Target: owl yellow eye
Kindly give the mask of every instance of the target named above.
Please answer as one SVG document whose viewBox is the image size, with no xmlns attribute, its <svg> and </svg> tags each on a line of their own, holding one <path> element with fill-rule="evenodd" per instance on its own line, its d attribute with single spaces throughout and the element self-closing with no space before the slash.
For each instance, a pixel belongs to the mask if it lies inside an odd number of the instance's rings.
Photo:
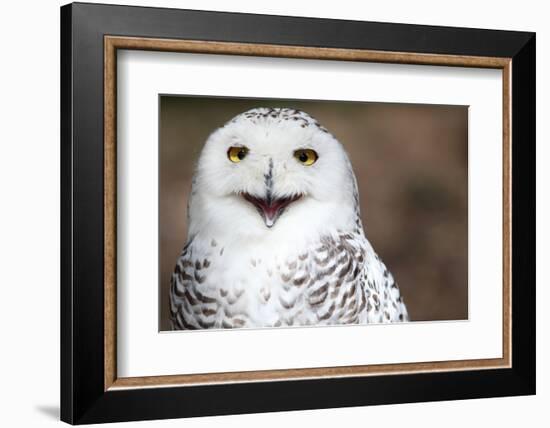
<svg viewBox="0 0 550 428">
<path fill-rule="evenodd" d="M 248 148 L 247 148 L 243 146 L 233 146 L 235 147 L 230 147 L 228 150 L 227 155 L 230 161 L 234 163 L 237 163 L 243 160 L 246 156 L 248 152 Z"/>
<path fill-rule="evenodd" d="M 314 150 L 310 149 L 299 149 L 294 152 L 294 157 L 301 163 L 306 166 L 309 166 L 315 163 L 318 158 L 317 154 Z"/>
</svg>

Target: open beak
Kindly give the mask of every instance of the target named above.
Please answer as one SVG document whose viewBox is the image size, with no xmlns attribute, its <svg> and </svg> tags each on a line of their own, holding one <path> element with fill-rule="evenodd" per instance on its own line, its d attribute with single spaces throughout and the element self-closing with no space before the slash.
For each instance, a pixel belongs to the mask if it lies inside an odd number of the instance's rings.
<svg viewBox="0 0 550 428">
<path fill-rule="evenodd" d="M 298 195 L 284 198 L 261 198 L 245 193 L 241 195 L 249 202 L 254 205 L 263 219 L 267 227 L 271 228 L 284 211 L 291 203 L 296 201 L 301 198 L 302 195 Z"/>
</svg>

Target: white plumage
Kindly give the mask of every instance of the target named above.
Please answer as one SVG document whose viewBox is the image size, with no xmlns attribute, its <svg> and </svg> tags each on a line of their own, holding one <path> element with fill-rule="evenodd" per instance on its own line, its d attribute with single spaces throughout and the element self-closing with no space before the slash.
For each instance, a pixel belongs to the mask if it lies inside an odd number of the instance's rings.
<svg viewBox="0 0 550 428">
<path fill-rule="evenodd" d="M 360 217 L 357 185 L 350 162 L 341 144 L 314 119 L 302 111 L 291 109 L 258 108 L 241 114 L 210 135 L 200 155 L 188 207 L 188 240 L 177 262 L 171 283 L 170 298 L 172 329 L 259 327 L 369 323 L 408 321 L 407 311 L 396 283 L 365 237 Z"/>
</svg>

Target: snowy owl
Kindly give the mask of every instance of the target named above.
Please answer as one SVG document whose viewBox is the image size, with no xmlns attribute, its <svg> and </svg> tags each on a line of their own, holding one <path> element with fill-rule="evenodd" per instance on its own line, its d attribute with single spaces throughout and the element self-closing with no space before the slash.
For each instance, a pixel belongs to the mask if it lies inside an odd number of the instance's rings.
<svg viewBox="0 0 550 428">
<path fill-rule="evenodd" d="M 360 216 L 357 184 L 348 156 L 339 141 L 313 118 L 303 111 L 287 108 L 257 108 L 240 114 L 210 135 L 200 153 L 188 206 L 188 239 L 178 259 L 171 279 L 170 300 L 172 329 L 244 328 L 401 322 L 408 321 L 407 310 L 395 281 L 365 236 Z"/>
</svg>

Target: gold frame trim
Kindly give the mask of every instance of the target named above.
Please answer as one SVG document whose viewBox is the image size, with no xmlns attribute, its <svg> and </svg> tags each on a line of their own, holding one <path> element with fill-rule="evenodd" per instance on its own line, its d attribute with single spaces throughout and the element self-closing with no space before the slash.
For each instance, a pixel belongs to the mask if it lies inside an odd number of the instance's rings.
<svg viewBox="0 0 550 428">
<path fill-rule="evenodd" d="M 318 378 L 331 378 L 465 370 L 507 368 L 511 367 L 511 268 L 511 194 L 512 176 L 511 153 L 511 102 L 512 62 L 511 58 L 389 52 L 364 50 L 241 43 L 105 36 L 104 41 L 104 332 L 104 390 L 153 387 L 205 385 L 210 384 L 292 380 Z M 116 372 L 116 152 L 116 53 L 118 49 L 164 51 L 190 53 L 235 55 L 352 61 L 487 68 L 501 69 L 503 74 L 503 354 L 502 358 L 393 364 L 236 372 L 118 378 Z"/>
</svg>

